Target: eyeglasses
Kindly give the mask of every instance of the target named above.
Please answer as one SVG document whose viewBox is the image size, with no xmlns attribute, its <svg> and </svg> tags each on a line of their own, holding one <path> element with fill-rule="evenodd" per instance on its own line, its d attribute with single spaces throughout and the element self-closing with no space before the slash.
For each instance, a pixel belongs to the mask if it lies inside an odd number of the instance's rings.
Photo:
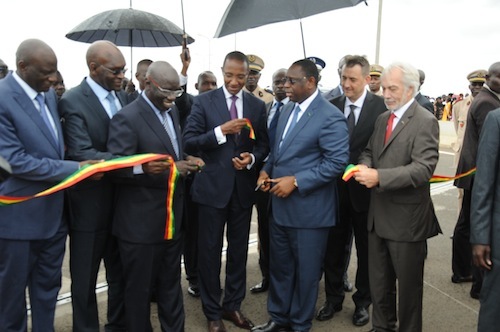
<svg viewBox="0 0 500 332">
<path fill-rule="evenodd" d="M 297 83 L 307 79 L 307 77 L 297 78 L 286 77 L 280 80 L 276 80 L 275 79 L 274 84 L 278 85 L 279 84 L 286 84 L 287 81 L 290 82 L 291 85 L 293 85 Z"/>
<path fill-rule="evenodd" d="M 185 91 L 181 88 L 178 90 L 173 90 L 165 89 L 159 86 L 159 85 L 152 77 L 148 77 L 148 80 L 162 93 L 168 96 L 173 96 L 176 98 L 180 97 L 183 93 Z"/>
<path fill-rule="evenodd" d="M 125 74 L 128 69 L 127 68 L 115 69 L 111 69 L 103 65 L 99 65 L 109 72 L 116 76 L 120 75 L 121 74 Z"/>
</svg>

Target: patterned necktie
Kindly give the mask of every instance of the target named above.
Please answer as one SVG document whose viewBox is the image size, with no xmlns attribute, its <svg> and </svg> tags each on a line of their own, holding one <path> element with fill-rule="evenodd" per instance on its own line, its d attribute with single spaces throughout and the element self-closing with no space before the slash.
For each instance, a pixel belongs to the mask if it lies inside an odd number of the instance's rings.
<svg viewBox="0 0 500 332">
<path fill-rule="evenodd" d="M 277 125 L 280 114 L 280 110 L 283 105 L 283 103 L 281 102 L 277 102 L 275 107 L 276 109 L 273 117 L 269 126 L 268 131 L 270 146 L 272 149 L 274 146 L 275 138 Z"/>
<path fill-rule="evenodd" d="M 349 106 L 351 110 L 347 118 L 347 122 L 349 135 L 351 137 L 355 127 L 355 116 L 354 111 L 357 107 L 357 106 L 353 104 L 349 105 Z"/>
<path fill-rule="evenodd" d="M 115 101 L 115 98 L 111 91 L 106 97 L 110 105 L 110 109 L 112 114 L 113 117 L 118 111 Z"/>
<path fill-rule="evenodd" d="M 387 143 L 392 133 L 393 129 L 393 122 L 395 117 L 396 117 L 394 113 L 392 112 L 388 120 L 387 125 L 385 136 L 384 144 L 388 144 Z"/>
<path fill-rule="evenodd" d="M 163 111 L 162 113 L 161 111 L 162 120 L 162 124 L 167 133 L 169 137 L 175 152 L 177 159 L 179 159 L 179 149 L 178 142 L 176 136 L 173 131 L 173 128 L 170 127 L 168 119 L 170 117 L 173 125 L 173 122 L 170 116 L 169 111 Z"/>
<path fill-rule="evenodd" d="M 232 95 L 231 98 L 232 102 L 229 110 L 230 112 L 231 120 L 239 118 L 238 117 L 236 105 L 236 101 L 238 97 L 236 95 Z"/>
<path fill-rule="evenodd" d="M 40 109 L 40 114 L 44 122 L 48 128 L 54 139 L 58 145 L 58 141 L 57 134 L 48 117 L 47 111 L 45 105 L 45 100 L 44 95 L 38 93 L 35 99 L 36 99 L 39 105 Z"/>
</svg>

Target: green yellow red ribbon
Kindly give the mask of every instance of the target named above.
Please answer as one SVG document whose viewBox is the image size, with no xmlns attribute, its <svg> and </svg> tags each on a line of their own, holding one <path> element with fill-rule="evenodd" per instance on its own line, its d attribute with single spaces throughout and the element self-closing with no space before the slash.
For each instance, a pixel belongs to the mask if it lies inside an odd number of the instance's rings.
<svg viewBox="0 0 500 332">
<path fill-rule="evenodd" d="M 248 118 L 244 118 L 245 122 L 246 120 L 245 128 L 249 129 L 250 133 L 249 134 L 249 138 L 255 140 L 256 138 L 254 130 L 250 121 Z"/>
<path fill-rule="evenodd" d="M 450 177 L 446 176 L 436 175 L 432 176 L 430 180 L 428 181 L 431 183 L 436 183 L 450 181 L 471 175 L 475 173 L 476 172 L 476 168 L 474 168 L 466 172 Z M 349 164 L 346 168 L 344 173 L 342 177 L 343 180 L 347 182 L 359 169 L 357 165 Z"/>
<path fill-rule="evenodd" d="M 165 239 L 172 239 L 175 234 L 175 219 L 173 205 L 173 196 L 176 188 L 176 184 L 179 174 L 174 161 L 170 155 L 154 154 L 140 154 L 129 156 L 121 157 L 95 164 L 90 165 L 86 165 L 76 171 L 58 184 L 34 195 L 30 196 L 17 197 L 7 196 L 0 196 L 0 207 L 23 202 L 34 198 L 46 196 L 68 188 L 90 177 L 95 174 L 134 166 L 156 160 L 165 159 L 171 162 L 170 170 L 168 180 L 168 185 L 166 205 L 167 211 L 166 222 Z"/>
</svg>

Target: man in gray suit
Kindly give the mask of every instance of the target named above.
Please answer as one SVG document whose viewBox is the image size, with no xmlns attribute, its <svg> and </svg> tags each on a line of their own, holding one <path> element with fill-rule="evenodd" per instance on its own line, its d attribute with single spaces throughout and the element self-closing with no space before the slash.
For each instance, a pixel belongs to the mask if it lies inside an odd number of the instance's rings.
<svg viewBox="0 0 500 332">
<path fill-rule="evenodd" d="M 500 175 L 498 165 L 500 157 L 500 107 L 487 115 L 485 120 L 478 147 L 477 160 L 477 169 L 472 190 L 470 237 L 472 245 L 473 261 L 475 265 L 485 271 L 480 299 L 481 304 L 479 313 L 478 332 L 491 331 L 495 325 L 500 314 L 500 304 L 498 297 L 500 286 L 498 282 L 500 262 L 500 253 L 498 245 L 500 230 L 500 206 L 499 202 L 500 186 L 499 179 Z"/>
<path fill-rule="evenodd" d="M 321 268 L 326 250 L 329 229 L 336 223 L 338 212 L 336 187 L 334 181 L 343 172 L 348 160 L 348 132 L 345 118 L 340 110 L 326 101 L 317 90 L 318 72 L 316 65 L 309 60 L 305 59 L 295 62 L 288 70 L 285 82 L 285 89 L 291 101 L 283 109 L 278 121 L 274 145 L 257 182 L 258 186 L 271 194 L 270 236 L 270 284 L 268 302 L 268 311 L 271 317 L 269 322 L 253 329 L 259 332 L 271 332 L 283 329 L 298 331 L 310 331 L 322 272 Z"/>
<path fill-rule="evenodd" d="M 382 77 L 382 84 L 385 104 L 389 110 L 378 117 L 372 137 L 359 159 L 359 171 L 354 175 L 357 182 L 372 189 L 368 218 L 369 280 L 373 305 L 373 331 L 397 331 L 396 294 L 396 279 L 398 282 L 400 331 L 422 331 L 422 321 L 423 274 L 425 255 L 426 239 L 436 235 L 440 232 L 431 198 L 429 181 L 437 164 L 439 155 L 439 126 L 435 117 L 421 106 L 414 99 L 419 87 L 419 76 L 417 70 L 410 65 L 402 63 L 394 63 L 385 68 Z"/>
</svg>

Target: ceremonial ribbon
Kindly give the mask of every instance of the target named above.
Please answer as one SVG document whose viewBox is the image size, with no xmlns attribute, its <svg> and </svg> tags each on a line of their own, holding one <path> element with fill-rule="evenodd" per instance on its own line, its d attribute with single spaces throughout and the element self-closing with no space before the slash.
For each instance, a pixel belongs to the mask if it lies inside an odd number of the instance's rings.
<svg viewBox="0 0 500 332">
<path fill-rule="evenodd" d="M 121 157 L 90 165 L 90 164 L 85 165 L 81 168 L 70 175 L 58 184 L 34 195 L 21 197 L 3 196 L 0 195 L 0 207 L 23 202 L 34 198 L 46 196 L 68 188 L 90 177 L 95 174 L 134 166 L 156 160 L 167 159 L 171 163 L 167 186 L 168 188 L 167 192 L 166 207 L 167 212 L 166 221 L 165 239 L 172 239 L 175 233 L 175 219 L 173 205 L 173 196 L 176 188 L 176 184 L 179 174 L 174 161 L 171 156 L 151 153 L 149 154 L 140 154 L 129 156 Z"/>
<path fill-rule="evenodd" d="M 446 176 L 438 175 L 433 175 L 429 181 L 431 183 L 436 183 L 449 181 L 457 179 L 471 175 L 475 173 L 476 172 L 476 168 L 474 168 L 464 173 L 458 174 L 454 176 L 450 177 Z M 359 169 L 357 165 L 349 164 L 346 168 L 344 173 L 342 177 L 343 180 L 347 182 Z"/>
<path fill-rule="evenodd" d="M 249 134 L 249 138 L 255 140 L 256 138 L 254 130 L 251 123 L 249 119 L 245 118 L 243 119 L 246 121 L 245 128 L 249 129 L 250 133 Z"/>
</svg>

